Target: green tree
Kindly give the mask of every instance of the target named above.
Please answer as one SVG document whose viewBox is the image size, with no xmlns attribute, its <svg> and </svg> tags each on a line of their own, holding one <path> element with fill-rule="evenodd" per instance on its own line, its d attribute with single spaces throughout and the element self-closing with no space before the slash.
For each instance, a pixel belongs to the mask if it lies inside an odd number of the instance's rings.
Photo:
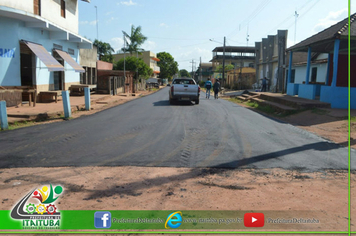
<svg viewBox="0 0 356 236">
<path fill-rule="evenodd" d="M 186 70 L 184 69 L 183 69 L 179 71 L 180 77 L 191 77 L 190 73 Z"/>
<path fill-rule="evenodd" d="M 96 39 L 93 44 L 93 45 L 97 47 L 97 51 L 99 59 L 100 60 L 112 63 L 113 61 L 113 59 L 112 52 L 116 52 L 114 50 L 109 43 L 103 42 Z"/>
<path fill-rule="evenodd" d="M 166 78 L 171 79 L 178 71 L 178 64 L 174 59 L 171 54 L 170 54 L 166 52 L 161 52 L 157 54 L 157 58 L 161 60 L 156 64 L 160 67 L 160 71 L 159 78 Z"/>
<path fill-rule="evenodd" d="M 230 64 L 226 65 L 225 66 L 225 72 L 227 72 L 234 69 L 234 65 Z M 218 65 L 215 70 L 215 72 L 222 73 L 223 71 L 223 67 L 222 65 Z"/>
<path fill-rule="evenodd" d="M 125 69 L 129 71 L 136 71 L 138 68 L 138 74 L 146 79 L 153 75 L 153 70 L 147 65 L 144 62 L 142 58 L 137 58 L 133 56 L 129 56 L 125 58 Z M 124 68 L 124 59 L 122 58 L 117 62 L 115 63 L 114 68 L 116 70 L 123 70 Z"/>
<path fill-rule="evenodd" d="M 126 47 L 122 48 L 122 51 L 125 51 L 124 50 L 128 52 L 132 55 L 134 53 L 139 52 L 140 54 L 140 47 L 147 39 L 148 38 L 144 36 L 141 31 L 141 26 L 135 27 L 133 24 L 131 27 L 131 35 L 129 35 L 124 31 L 122 31 L 124 35 L 124 39 L 126 42 Z M 127 42 L 126 38 L 130 39 L 129 40 L 129 42 Z"/>
</svg>

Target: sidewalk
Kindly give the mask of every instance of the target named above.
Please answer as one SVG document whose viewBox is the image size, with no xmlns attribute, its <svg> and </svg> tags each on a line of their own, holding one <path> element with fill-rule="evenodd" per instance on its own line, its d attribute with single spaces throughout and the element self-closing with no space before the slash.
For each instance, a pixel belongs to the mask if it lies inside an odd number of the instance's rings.
<svg viewBox="0 0 356 236">
<path fill-rule="evenodd" d="M 64 112 L 62 97 L 59 97 L 58 102 L 44 103 L 37 103 L 35 107 L 25 104 L 15 107 L 7 107 L 8 121 L 10 125 L 16 122 L 29 121 L 39 121 L 63 118 Z M 85 111 L 85 96 L 70 96 L 70 102 L 72 113 L 72 118 L 76 118 L 82 115 L 87 115 L 92 114 L 110 107 L 119 105 L 146 95 L 154 93 L 155 91 L 150 92 L 148 91 L 138 91 L 138 93 L 129 96 L 125 94 L 119 94 L 115 96 L 110 95 L 106 94 L 92 94 L 90 98 L 91 100 L 91 111 Z"/>
</svg>

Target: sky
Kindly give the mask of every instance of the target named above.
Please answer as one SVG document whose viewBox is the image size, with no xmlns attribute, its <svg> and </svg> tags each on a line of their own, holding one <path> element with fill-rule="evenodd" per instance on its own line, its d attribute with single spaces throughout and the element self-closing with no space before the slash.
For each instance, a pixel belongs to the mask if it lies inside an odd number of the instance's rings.
<svg viewBox="0 0 356 236">
<path fill-rule="evenodd" d="M 123 30 L 130 35 L 131 25 L 141 26 L 143 34 L 148 38 L 141 48 L 157 53 L 162 52 L 169 52 L 179 64 L 179 69 L 185 69 L 191 71 L 197 69 L 201 58 L 202 63 L 212 60 L 212 50 L 216 47 L 222 46 L 226 36 L 226 46 L 254 46 L 255 42 L 260 42 L 269 35 L 276 35 L 278 30 L 288 30 L 287 48 L 311 36 L 348 17 L 348 0 L 218 0 L 102 0 L 91 0 L 90 4 L 79 0 L 79 34 L 93 41 L 98 37 L 100 41 L 108 42 L 117 51 L 123 47 Z M 351 14 L 356 12 L 356 0 L 351 0 Z"/>
</svg>

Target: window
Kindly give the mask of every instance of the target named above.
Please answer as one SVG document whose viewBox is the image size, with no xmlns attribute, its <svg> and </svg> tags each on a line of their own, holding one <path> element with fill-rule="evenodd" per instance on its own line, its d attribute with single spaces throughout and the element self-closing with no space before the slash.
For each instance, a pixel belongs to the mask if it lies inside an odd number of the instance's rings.
<svg viewBox="0 0 356 236">
<path fill-rule="evenodd" d="M 173 81 L 173 84 L 195 84 L 195 82 L 193 80 L 189 79 L 177 79 Z"/>
<path fill-rule="evenodd" d="M 311 82 L 316 82 L 317 76 L 317 67 L 313 67 L 312 70 L 311 78 Z"/>
<path fill-rule="evenodd" d="M 41 0 L 34 0 L 34 14 L 37 15 L 41 16 Z"/>
<path fill-rule="evenodd" d="M 65 18 L 66 17 L 65 14 L 65 1 L 63 0 L 61 0 L 61 16 Z"/>
<path fill-rule="evenodd" d="M 57 44 L 53 44 L 53 49 L 62 50 L 63 50 L 63 46 Z"/>
<path fill-rule="evenodd" d="M 292 69 L 291 79 L 290 83 L 294 83 L 295 79 L 295 69 Z M 287 70 L 286 77 L 288 80 L 288 74 L 289 70 Z"/>
<path fill-rule="evenodd" d="M 76 54 L 75 53 L 74 49 L 68 48 L 68 54 L 72 55 Z"/>
</svg>

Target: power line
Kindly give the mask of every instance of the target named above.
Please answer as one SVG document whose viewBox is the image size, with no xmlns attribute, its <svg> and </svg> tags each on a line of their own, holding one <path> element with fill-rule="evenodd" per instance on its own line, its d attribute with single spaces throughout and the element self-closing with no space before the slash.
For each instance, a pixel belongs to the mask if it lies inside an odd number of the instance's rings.
<svg viewBox="0 0 356 236">
<path fill-rule="evenodd" d="M 195 40 L 206 40 L 206 38 L 195 39 L 183 38 L 172 38 L 158 37 L 146 36 L 149 38 L 163 39 L 170 40 L 190 40 L 188 41 Z"/>
<path fill-rule="evenodd" d="M 263 0 L 258 6 L 252 13 L 239 24 L 239 27 L 238 27 L 227 36 L 230 36 L 234 34 L 239 30 L 240 31 L 243 27 L 251 22 L 261 11 L 265 9 L 265 7 L 272 1 L 270 0 Z"/>
</svg>

